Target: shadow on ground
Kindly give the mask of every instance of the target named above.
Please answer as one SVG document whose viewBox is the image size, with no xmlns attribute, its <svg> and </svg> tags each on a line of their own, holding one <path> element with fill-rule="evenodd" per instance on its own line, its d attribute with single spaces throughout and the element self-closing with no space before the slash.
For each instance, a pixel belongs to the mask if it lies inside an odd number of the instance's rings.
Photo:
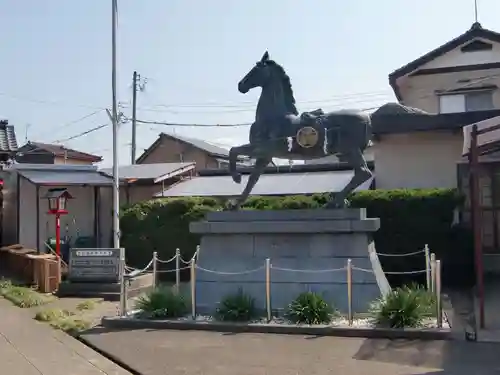
<svg viewBox="0 0 500 375">
<path fill-rule="evenodd" d="M 343 369 L 354 375 L 368 374 L 401 375 L 487 375 L 500 374 L 500 344 L 488 343 L 470 343 L 463 341 L 426 341 L 363 339 L 312 336 L 206 332 L 192 331 L 149 330 L 145 329 L 124 330 L 97 327 L 84 333 L 84 339 L 89 341 L 96 347 L 115 356 L 146 375 L 155 374 L 166 366 L 173 366 L 171 374 L 195 374 L 200 373 L 224 375 L 238 371 L 241 375 L 252 374 L 273 368 L 277 375 L 292 373 L 303 374 L 309 373 L 328 374 Z"/>
<path fill-rule="evenodd" d="M 352 359 L 382 362 L 419 367 L 443 369 L 439 371 L 426 373 L 430 375 L 438 374 L 447 375 L 467 375 L 500 374 L 500 345 L 493 343 L 471 343 L 463 341 L 420 341 L 398 340 L 382 340 L 366 339 Z"/>
</svg>

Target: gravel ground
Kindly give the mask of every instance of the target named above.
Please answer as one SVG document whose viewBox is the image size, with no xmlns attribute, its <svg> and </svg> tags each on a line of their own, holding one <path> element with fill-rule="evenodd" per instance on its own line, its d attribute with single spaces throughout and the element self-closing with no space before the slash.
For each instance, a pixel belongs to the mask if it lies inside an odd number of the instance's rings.
<svg viewBox="0 0 500 375">
<path fill-rule="evenodd" d="M 251 321 L 249 324 L 258 324 L 283 325 L 312 326 L 305 324 L 294 324 L 281 317 L 274 317 L 269 323 L 266 318 L 263 318 Z M 333 318 L 330 324 L 319 324 L 313 326 L 322 327 L 349 327 L 349 322 L 347 318 L 343 317 Z M 352 327 L 359 328 L 374 328 L 375 326 L 373 322 L 370 318 L 358 318 L 353 320 Z M 437 328 L 437 323 L 436 319 L 429 319 L 423 322 L 423 328 Z M 213 316 L 203 315 L 196 315 L 196 321 L 201 323 L 204 322 L 209 322 L 214 320 Z M 176 320 L 183 321 L 191 320 L 193 319 L 189 316 L 180 318 Z M 140 318 L 140 312 L 136 311 L 130 314 L 132 317 L 136 316 Z M 447 321 L 443 321 L 442 327 L 446 329 L 450 327 Z"/>
</svg>

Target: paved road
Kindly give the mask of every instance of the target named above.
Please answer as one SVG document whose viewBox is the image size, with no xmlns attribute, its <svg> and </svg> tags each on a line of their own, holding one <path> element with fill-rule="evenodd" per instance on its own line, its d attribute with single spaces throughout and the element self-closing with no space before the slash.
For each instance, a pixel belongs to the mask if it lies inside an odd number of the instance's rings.
<svg viewBox="0 0 500 375">
<path fill-rule="evenodd" d="M 310 337 L 279 335 L 251 334 L 226 334 L 207 332 L 137 330 L 109 332 L 102 328 L 83 336 L 98 347 L 119 358 L 143 375 L 236 375 L 258 375 L 262 374 L 283 375 L 332 375 L 368 375 L 424 374 L 431 375 L 481 375 L 500 374 L 500 346 L 489 344 L 474 344 L 462 342 L 434 342 L 374 340 L 326 337 Z"/>
<path fill-rule="evenodd" d="M 33 320 L 30 312 L 18 308 L 0 297 L 0 373 L 9 375 L 130 375 L 129 373 L 73 338 L 60 331 L 56 331 L 46 324 L 40 323 Z"/>
</svg>

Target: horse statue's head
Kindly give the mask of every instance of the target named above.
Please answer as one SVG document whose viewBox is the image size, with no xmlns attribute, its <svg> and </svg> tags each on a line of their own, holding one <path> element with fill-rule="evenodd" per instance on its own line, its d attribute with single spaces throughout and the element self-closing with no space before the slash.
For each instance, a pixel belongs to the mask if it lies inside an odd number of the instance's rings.
<svg viewBox="0 0 500 375">
<path fill-rule="evenodd" d="M 246 93 L 253 88 L 260 87 L 267 92 L 272 93 L 271 97 L 275 104 L 279 105 L 282 100 L 288 113 L 298 114 L 297 110 L 295 106 L 295 101 L 291 84 L 289 77 L 281 66 L 269 58 L 269 53 L 266 51 L 260 60 L 255 65 L 241 80 L 238 84 L 238 90 L 242 93 Z"/>
<path fill-rule="evenodd" d="M 238 84 L 238 90 L 242 93 L 247 93 L 251 89 L 258 87 L 265 87 L 272 79 L 275 62 L 269 59 L 269 53 L 266 51 L 260 60 L 255 65 L 245 76 Z"/>
</svg>

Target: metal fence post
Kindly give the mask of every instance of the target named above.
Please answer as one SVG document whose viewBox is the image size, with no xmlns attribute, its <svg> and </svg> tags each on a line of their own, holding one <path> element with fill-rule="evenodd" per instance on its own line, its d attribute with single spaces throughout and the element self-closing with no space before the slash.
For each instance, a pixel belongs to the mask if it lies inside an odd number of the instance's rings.
<svg viewBox="0 0 500 375">
<path fill-rule="evenodd" d="M 352 298 L 352 260 L 348 258 L 347 263 L 347 268 L 346 266 L 347 274 L 347 287 L 348 307 L 348 322 L 349 326 L 352 326 L 353 322 Z"/>
<path fill-rule="evenodd" d="M 425 244 L 424 250 L 425 254 L 425 262 L 426 278 L 426 282 L 427 290 L 431 290 L 431 266 L 430 253 L 429 249 L 428 244 Z"/>
<path fill-rule="evenodd" d="M 190 274 L 191 278 L 190 277 L 191 289 L 191 309 L 192 319 L 195 320 L 196 318 L 196 263 L 194 259 L 191 260 L 190 270 Z"/>
<path fill-rule="evenodd" d="M 126 263 L 125 254 L 125 250 L 124 248 L 120 248 L 120 267 L 119 271 L 120 283 L 120 316 L 124 318 L 127 314 L 127 293 L 125 275 L 126 270 L 125 267 L 125 261 Z"/>
<path fill-rule="evenodd" d="M 157 260 L 158 258 L 156 250 L 154 253 L 153 251 L 153 265 L 152 263 L 153 269 L 153 288 L 156 288 L 157 284 Z"/>
<path fill-rule="evenodd" d="M 431 293 L 435 294 L 436 278 L 436 261 L 435 254 L 431 252 L 430 256 L 431 276 Z"/>
<path fill-rule="evenodd" d="M 176 273 L 176 277 L 175 288 L 177 293 L 179 293 L 180 289 L 180 260 L 181 256 L 179 247 L 178 249 L 177 247 L 175 255 Z"/>
<path fill-rule="evenodd" d="M 266 281 L 265 279 L 266 287 L 266 305 L 267 319 L 269 323 L 272 319 L 271 296 L 271 289 L 270 285 L 271 281 L 271 267 L 270 258 L 267 258 L 265 264 L 265 273 Z"/>
<path fill-rule="evenodd" d="M 436 260 L 435 271 L 436 279 L 435 286 L 436 298 L 437 318 L 437 322 L 438 328 L 442 328 L 442 318 L 443 320 L 442 311 L 441 289 L 442 285 L 441 284 L 441 262 L 440 260 Z"/>
</svg>

